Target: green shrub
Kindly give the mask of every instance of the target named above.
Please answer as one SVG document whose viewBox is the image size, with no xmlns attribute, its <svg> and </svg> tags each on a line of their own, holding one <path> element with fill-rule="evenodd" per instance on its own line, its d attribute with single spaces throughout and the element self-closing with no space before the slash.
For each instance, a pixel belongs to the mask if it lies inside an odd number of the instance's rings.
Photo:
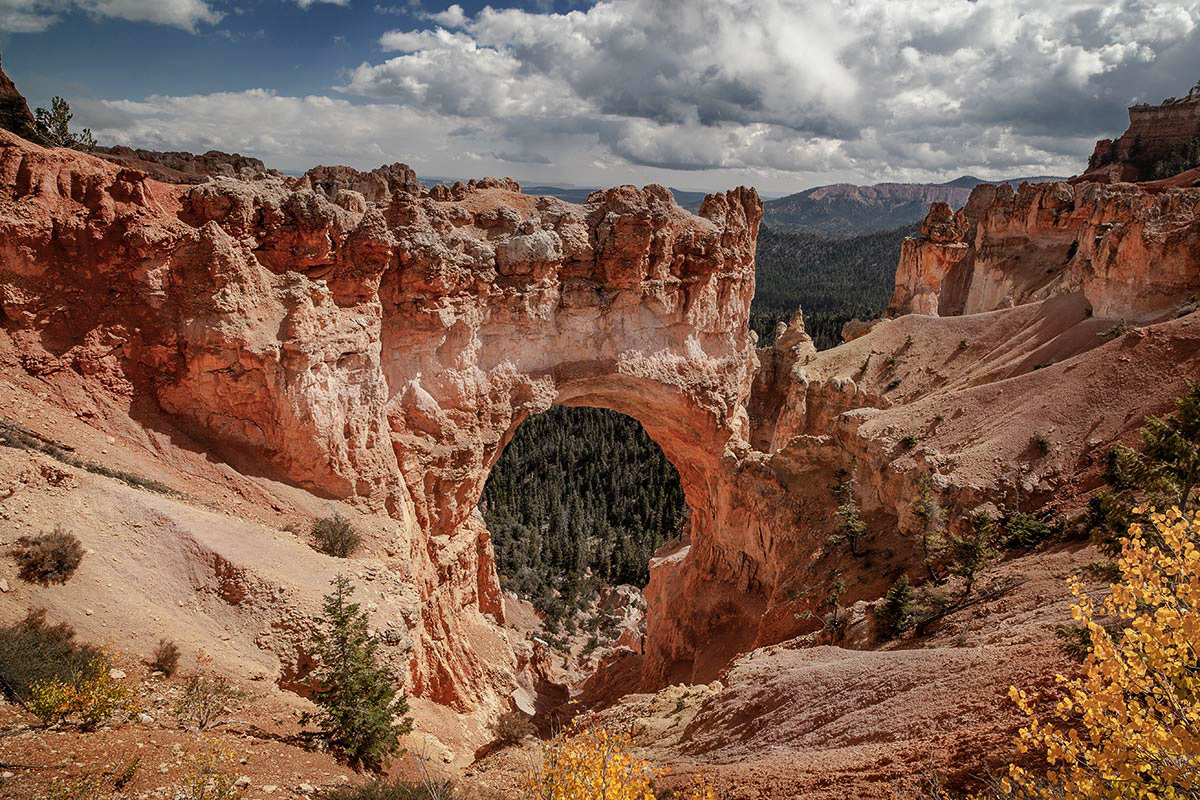
<svg viewBox="0 0 1200 800">
<path fill-rule="evenodd" d="M 369 634 L 367 616 L 356 603 L 349 602 L 354 588 L 345 576 L 338 575 L 333 582 L 333 591 L 324 597 L 324 613 L 320 630 L 311 642 L 311 650 L 320 661 L 312 676 L 313 700 L 321 709 L 316 718 L 327 740 L 344 754 L 351 764 L 377 768 L 399 748 L 399 737 L 412 731 L 412 719 L 404 716 L 408 709 L 407 700 L 402 694 L 399 698 L 391 673 L 379 660 L 377 653 L 378 641 Z M 403 717 L 399 723 L 393 721 L 398 716 Z"/>
<path fill-rule="evenodd" d="M 868 531 L 867 523 L 862 519 L 859 504 L 856 496 L 857 484 L 852 474 L 842 473 L 842 479 L 834 488 L 834 496 L 838 503 L 836 512 L 839 522 L 835 530 L 827 538 L 827 542 L 832 545 L 846 544 L 852 555 L 860 555 L 860 544 Z"/>
<path fill-rule="evenodd" d="M 976 512 L 962 533 L 950 533 L 948 540 L 948 553 L 951 559 L 950 572 L 964 579 L 963 599 L 970 595 L 979 572 L 999 556 L 998 546 L 998 534 L 999 528 L 995 520 L 986 512 Z"/>
<path fill-rule="evenodd" d="M 1092 642 L 1090 630 L 1085 626 L 1077 624 L 1057 624 L 1055 628 L 1055 636 L 1060 640 L 1060 647 L 1064 654 L 1073 660 L 1082 663 L 1090 653 L 1092 648 Z"/>
<path fill-rule="evenodd" d="M 14 556 L 19 568 L 19 575 L 23 580 L 45 586 L 52 583 L 65 584 L 78 568 L 84 556 L 84 550 L 78 537 L 57 526 L 53 532 L 35 537 L 23 537 L 18 539 Z"/>
<path fill-rule="evenodd" d="M 920 481 L 918 493 L 911 506 L 914 515 L 920 522 L 920 536 L 922 555 L 930 580 L 938 584 L 944 576 L 939 565 L 944 558 L 947 545 L 946 538 L 945 511 L 933 491 L 928 478 Z"/>
<path fill-rule="evenodd" d="M 73 629 L 67 624 L 49 625 L 46 621 L 46 610 L 30 610 L 23 620 L 0 629 L 0 690 L 7 700 L 25 705 L 31 700 L 33 686 L 55 680 L 73 681 L 76 676 L 84 673 L 95 660 L 104 656 L 99 648 L 75 642 Z"/>
<path fill-rule="evenodd" d="M 1036 450 L 1043 456 L 1047 455 L 1051 452 L 1052 444 L 1048 435 L 1042 432 L 1036 432 L 1032 438 L 1032 442 Z"/>
<path fill-rule="evenodd" d="M 886 594 L 878 616 L 881 634 L 886 638 L 891 639 L 912 628 L 915 623 L 915 594 L 907 575 L 902 575 L 893 585 Z"/>
<path fill-rule="evenodd" d="M 362 537 L 348 520 L 339 514 L 316 520 L 312 523 L 311 534 L 314 548 L 327 555 L 342 558 L 347 558 L 359 547 L 362 541 Z"/>
<path fill-rule="evenodd" d="M 1003 526 L 1005 534 L 1004 544 L 1007 549 L 1032 549 L 1060 534 L 1065 531 L 1066 524 L 1064 519 L 1059 518 L 1053 525 L 1039 520 L 1030 514 L 1019 512 L 1012 512 L 1003 519 Z"/>
</svg>

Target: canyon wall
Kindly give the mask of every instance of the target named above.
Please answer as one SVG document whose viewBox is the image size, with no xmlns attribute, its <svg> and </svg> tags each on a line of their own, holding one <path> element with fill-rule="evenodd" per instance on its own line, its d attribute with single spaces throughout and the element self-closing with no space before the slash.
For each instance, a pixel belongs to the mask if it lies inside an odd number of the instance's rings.
<svg viewBox="0 0 1200 800">
<path fill-rule="evenodd" d="M 922 227 L 922 235 L 904 240 L 889 316 L 911 313 L 942 315 L 973 314 L 1081 290 L 1097 316 L 1128 319 L 1168 315 L 1200 290 L 1196 261 L 1200 248 L 1200 192 L 1188 189 L 1161 189 L 1128 183 L 1063 182 L 1019 187 L 978 185 L 965 206 L 953 214 L 945 204 L 935 204 Z"/>
<path fill-rule="evenodd" d="M 1156 176 L 1151 174 L 1156 163 L 1200 139 L 1200 83 L 1197 83 L 1184 98 L 1168 98 L 1158 105 L 1140 104 L 1128 108 L 1130 123 L 1128 129 L 1115 140 L 1106 139 L 1098 141 L 1089 163 L 1089 172 L 1083 176 L 1086 180 L 1101 181 L 1121 180 L 1125 181 L 1148 180 Z"/>
</svg>

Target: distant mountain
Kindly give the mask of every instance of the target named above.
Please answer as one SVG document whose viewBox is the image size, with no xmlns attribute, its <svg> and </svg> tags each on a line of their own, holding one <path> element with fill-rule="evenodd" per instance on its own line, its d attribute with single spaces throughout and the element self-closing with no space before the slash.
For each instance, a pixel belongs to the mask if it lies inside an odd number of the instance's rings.
<svg viewBox="0 0 1200 800">
<path fill-rule="evenodd" d="M 529 195 L 541 195 L 555 197 L 564 201 L 577 204 L 583 204 L 589 195 L 603 187 L 592 187 L 567 184 L 563 185 L 543 184 L 522 184 L 522 193 Z M 671 188 L 675 201 L 682 207 L 694 213 L 698 212 L 706 193 Z M 420 180 L 424 185 L 453 184 L 457 179 L 444 177 L 421 176 Z"/>
<path fill-rule="evenodd" d="M 583 203 L 591 192 L 597 191 L 598 187 L 587 187 L 544 185 L 522 185 L 522 191 L 526 194 L 552 196 L 573 203 Z M 698 211 L 706 193 L 682 190 L 671 188 L 675 201 L 682 207 L 694 213 Z"/>
<path fill-rule="evenodd" d="M 780 232 L 809 232 L 831 237 L 847 237 L 914 224 L 924 218 L 932 202 L 943 201 L 956 208 L 963 206 L 975 185 L 988 182 L 968 175 L 945 183 L 927 184 L 883 183 L 870 186 L 840 184 L 818 187 L 764 203 L 764 225 Z M 1054 177 L 1041 176 L 1008 180 L 1014 187 L 1025 181 L 1037 183 L 1062 179 Z"/>
</svg>

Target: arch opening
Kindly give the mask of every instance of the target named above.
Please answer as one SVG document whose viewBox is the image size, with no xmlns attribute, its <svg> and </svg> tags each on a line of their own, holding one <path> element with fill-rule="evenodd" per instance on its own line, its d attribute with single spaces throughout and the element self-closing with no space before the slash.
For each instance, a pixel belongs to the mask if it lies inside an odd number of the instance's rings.
<svg viewBox="0 0 1200 800">
<path fill-rule="evenodd" d="M 557 403 L 544 412 L 523 418 L 514 430 L 489 473 L 478 506 L 490 534 L 502 587 L 529 602 L 542 614 L 546 633 L 569 635 L 577 632 L 576 616 L 594 606 L 616 586 L 633 586 L 639 594 L 649 580 L 649 560 L 663 544 L 684 535 L 689 509 L 680 475 L 661 447 L 636 418 L 606 407 L 569 401 Z M 602 631 L 592 631 L 594 644 L 603 644 Z"/>
</svg>

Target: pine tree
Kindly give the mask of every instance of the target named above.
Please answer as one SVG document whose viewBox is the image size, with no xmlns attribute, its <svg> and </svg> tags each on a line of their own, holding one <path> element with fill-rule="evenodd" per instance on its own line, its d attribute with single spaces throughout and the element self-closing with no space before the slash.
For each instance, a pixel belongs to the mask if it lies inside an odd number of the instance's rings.
<svg viewBox="0 0 1200 800">
<path fill-rule="evenodd" d="M 35 120 L 39 134 L 48 146 L 74 148 L 89 152 L 95 148 L 96 142 L 89 128 L 77 133 L 70 131 L 70 123 L 73 115 L 66 100 L 57 96 L 52 99 L 51 109 L 37 108 L 35 112 Z"/>
<path fill-rule="evenodd" d="M 322 628 L 313 638 L 312 649 L 321 663 L 313 675 L 314 701 L 322 710 L 315 717 L 328 741 L 340 749 L 352 765 L 376 769 L 399 748 L 399 737 L 412 731 L 412 719 L 403 716 L 408 710 L 407 700 L 402 694 L 399 698 L 389 670 L 380 663 L 376 653 L 378 644 L 368 631 L 366 614 L 351 599 L 354 589 L 348 578 L 339 574 L 332 583 L 333 591 L 325 596 Z M 403 717 L 397 724 L 395 717 Z"/>
<path fill-rule="evenodd" d="M 893 638 L 912 627 L 915 622 L 914 592 L 907 574 L 903 574 L 886 593 L 883 606 L 879 614 L 881 631 L 886 638 Z"/>
<path fill-rule="evenodd" d="M 1197 487 L 1200 482 L 1200 384 L 1189 381 L 1186 393 L 1175 401 L 1175 410 L 1163 417 L 1147 417 L 1141 432 L 1143 446 L 1141 452 L 1119 445 L 1108 455 L 1108 477 L 1116 491 L 1100 491 L 1090 499 L 1089 510 L 1094 538 L 1113 555 L 1120 549 L 1119 541 L 1133 522 L 1148 522 L 1146 515 L 1133 513 L 1131 509 L 1136 506 L 1166 508 L 1174 506 L 1184 511 L 1198 507 Z"/>
<path fill-rule="evenodd" d="M 930 487 L 928 480 L 923 480 L 920 485 L 919 492 L 912 505 L 913 514 L 921 521 L 921 539 L 922 555 L 930 580 L 936 583 L 941 582 L 944 576 L 935 566 L 943 557 L 947 546 L 945 538 L 945 512 Z"/>
<path fill-rule="evenodd" d="M 862 518 L 856 494 L 857 484 L 853 475 L 846 475 L 833 491 L 838 502 L 837 513 L 839 521 L 838 527 L 826 540 L 831 544 L 846 543 L 852 555 L 857 556 L 862 555 L 859 549 L 860 542 L 868 531 L 868 526 Z"/>
<path fill-rule="evenodd" d="M 951 573 L 964 579 L 965 583 L 961 599 L 965 600 L 971 594 L 976 576 L 990 563 L 999 556 L 999 528 L 995 519 L 985 512 L 977 512 L 972 517 L 966 530 L 962 534 L 951 533 L 948 538 L 948 552 L 952 560 L 950 568 Z"/>
</svg>

